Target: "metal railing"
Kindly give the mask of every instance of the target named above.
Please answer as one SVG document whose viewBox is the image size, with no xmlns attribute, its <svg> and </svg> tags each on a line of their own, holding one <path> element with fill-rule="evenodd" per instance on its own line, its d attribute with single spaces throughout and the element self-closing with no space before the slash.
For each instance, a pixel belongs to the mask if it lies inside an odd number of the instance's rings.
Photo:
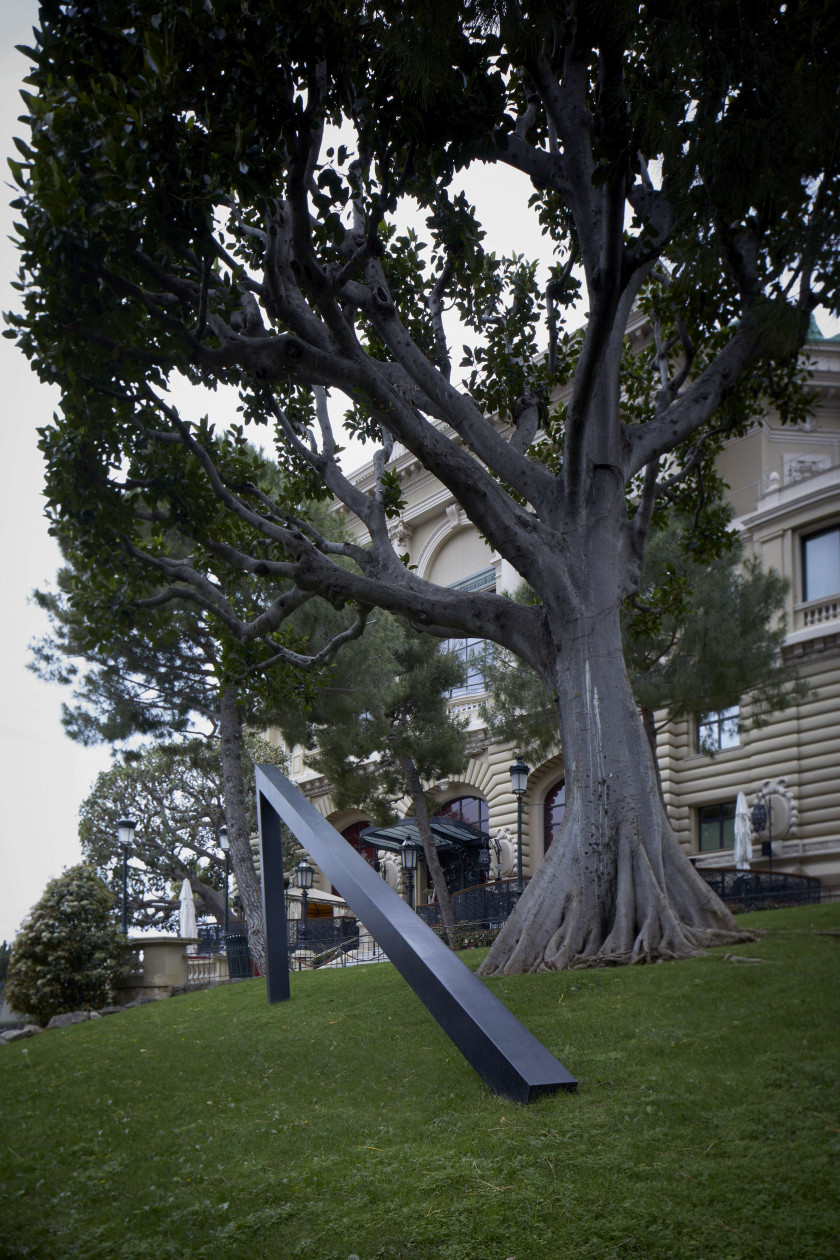
<svg viewBox="0 0 840 1260">
<path fill-rule="evenodd" d="M 354 966 L 373 962 L 388 961 L 386 955 L 369 934 L 362 933 L 320 953 L 305 947 L 305 943 L 290 955 L 290 971 Z M 466 922 L 455 924 L 455 951 L 491 946 L 502 924 L 490 927 L 486 922 Z M 432 930 L 443 939 L 447 939 L 444 927 L 438 923 Z"/>
<path fill-rule="evenodd" d="M 359 932 L 356 918 L 310 919 L 304 936 L 302 920 L 287 919 L 289 966 L 292 971 L 334 967 L 346 967 L 387 960 L 386 956 L 368 932 Z M 727 905 L 737 912 L 830 900 L 840 897 L 840 888 L 821 889 L 819 878 L 782 872 L 744 871 L 733 868 L 705 868 L 698 871 Z M 461 889 L 452 896 L 455 917 L 455 951 L 490 946 L 520 898 L 514 878 Z M 227 942 L 217 924 L 199 928 L 201 955 L 189 959 L 189 983 L 218 983 L 230 978 L 249 976 L 251 972 L 245 924 L 236 923 Z M 417 906 L 417 914 L 444 940 L 448 939 L 441 920 L 439 904 Z M 212 957 L 224 951 L 227 943 L 226 957 Z M 220 949 L 210 948 L 219 940 Z"/>
<path fill-rule="evenodd" d="M 376 962 L 387 961 L 387 956 L 368 933 L 358 933 L 357 935 L 341 942 L 319 953 L 312 949 L 307 948 L 305 941 L 300 944 L 297 949 L 289 953 L 289 969 L 293 971 L 308 969 L 346 967 Z"/>
<path fill-rule="evenodd" d="M 787 874 L 783 872 L 756 870 L 745 871 L 734 868 L 701 868 L 697 871 L 730 908 L 744 911 L 799 904 L 818 903 L 821 899 L 820 879 L 812 876 Z"/>
<path fill-rule="evenodd" d="M 358 922 L 353 916 L 330 917 L 321 917 L 308 920 L 305 930 L 301 919 L 287 919 L 287 934 L 288 948 L 290 953 L 301 947 L 319 955 L 335 947 L 344 948 L 349 940 L 358 937 Z"/>
<path fill-rule="evenodd" d="M 473 886 L 451 894 L 454 914 L 457 923 L 485 923 L 490 927 L 499 927 L 511 914 L 521 895 L 517 888 L 515 879 L 506 879 Z M 417 906 L 417 915 L 432 927 L 442 922 L 439 903 Z M 529 881 L 523 880 L 523 892 Z"/>
</svg>

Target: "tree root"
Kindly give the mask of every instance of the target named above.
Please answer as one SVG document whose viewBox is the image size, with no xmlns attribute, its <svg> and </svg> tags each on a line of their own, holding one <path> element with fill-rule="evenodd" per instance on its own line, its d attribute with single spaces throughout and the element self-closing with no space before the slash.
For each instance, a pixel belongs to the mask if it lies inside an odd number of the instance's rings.
<svg viewBox="0 0 840 1260">
<path fill-rule="evenodd" d="M 704 880 L 690 867 L 666 823 L 654 843 L 642 843 L 635 828 L 623 826 L 615 840 L 615 866 L 608 880 L 601 871 L 582 871 L 578 850 L 573 844 L 556 857 L 550 852 L 479 969 L 479 976 L 496 976 L 541 971 L 647 964 L 702 956 L 707 949 L 753 941 L 756 934 L 739 928 L 731 914 Z"/>
</svg>

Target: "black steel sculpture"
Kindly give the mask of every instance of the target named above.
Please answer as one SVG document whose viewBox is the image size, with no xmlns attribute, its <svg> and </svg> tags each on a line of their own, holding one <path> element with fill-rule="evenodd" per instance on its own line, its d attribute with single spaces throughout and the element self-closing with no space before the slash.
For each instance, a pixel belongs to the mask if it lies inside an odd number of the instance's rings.
<svg viewBox="0 0 840 1260">
<path fill-rule="evenodd" d="M 576 1088 L 576 1080 L 457 957 L 323 817 L 303 795 L 275 766 L 263 764 L 255 768 L 260 827 L 269 1003 L 289 998 L 289 985 L 282 869 L 281 819 L 370 932 L 380 947 L 491 1091 L 523 1104 L 543 1093 Z"/>
</svg>

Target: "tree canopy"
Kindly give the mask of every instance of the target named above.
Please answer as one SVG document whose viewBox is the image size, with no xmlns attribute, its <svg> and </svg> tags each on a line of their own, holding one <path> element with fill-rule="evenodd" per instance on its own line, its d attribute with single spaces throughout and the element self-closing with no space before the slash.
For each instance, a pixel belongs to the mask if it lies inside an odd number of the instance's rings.
<svg viewBox="0 0 840 1260">
<path fill-rule="evenodd" d="M 448 711 L 449 692 L 464 682 L 465 667 L 453 653 L 442 651 L 435 640 L 411 630 L 402 620 L 378 613 L 362 639 L 345 648 L 297 722 L 280 722 L 291 735 L 305 721 L 304 741 L 310 748 L 307 762 L 326 776 L 336 808 L 357 807 L 379 824 L 395 821 L 398 805 L 408 798 L 418 826 L 427 866 L 440 905 L 443 922 L 453 948 L 455 920 L 445 876 L 429 825 L 429 813 L 435 810 L 434 798 L 426 791 L 427 784 L 462 773 L 467 761 L 465 724 Z"/>
<path fill-rule="evenodd" d="M 127 765 L 118 764 L 100 774 L 80 810 L 80 840 L 85 861 L 109 884 L 115 895 L 122 895 L 122 851 L 117 839 L 117 820 L 130 816 L 136 824 L 128 854 L 128 922 L 136 927 L 170 928 L 178 923 L 180 885 L 187 878 L 196 901 L 196 913 L 224 921 L 224 856 L 219 844 L 219 830 L 226 822 L 219 746 L 211 742 L 195 740 L 175 745 L 151 745 Z M 253 760 L 278 762 L 279 750 L 269 747 L 263 739 L 247 736 L 244 764 L 248 835 L 256 831 Z M 289 864 L 298 846 L 289 845 Z"/>
<path fill-rule="evenodd" d="M 50 514 L 93 566 L 119 548 L 157 574 L 157 598 L 214 610 L 237 643 L 271 646 L 296 608 L 316 595 L 338 608 L 384 607 L 445 638 L 450 632 L 493 640 L 527 660 L 556 692 L 569 802 L 562 834 L 491 952 L 487 971 L 684 956 L 735 933 L 733 920 L 686 864 L 655 797 L 653 763 L 627 686 L 620 639 L 619 608 L 638 587 L 650 522 L 668 506 L 697 507 L 719 443 L 751 423 L 769 399 L 784 418 L 806 406 L 797 360 L 815 306 L 838 307 L 839 16 L 821 0 L 663 3 L 520 2 L 288 4 L 139 0 L 44 4 L 25 96 L 28 135 L 15 162 L 23 307 L 9 328 L 42 378 L 62 388 L 61 413 L 43 435 Z M 541 596 L 528 607 L 483 591 L 466 598 L 413 572 L 391 537 L 403 500 L 392 457 L 399 445 L 438 478 L 487 540 Z M 479 162 L 531 183 L 531 211 L 554 251 L 546 284 L 520 252 L 498 258 L 484 249 L 480 214 L 459 188 L 460 172 Z M 172 385 L 237 388 L 243 422 L 265 425 L 283 471 L 282 494 L 259 477 L 239 429 L 222 442 L 208 420 L 193 424 L 178 411 Z M 302 498 L 338 497 L 360 529 L 355 539 L 333 542 L 296 508 Z M 374 487 L 369 495 L 341 471 L 339 405 L 346 428 L 373 443 Z M 243 609 L 226 588 L 225 573 L 259 577 L 263 599 Z M 186 524 L 192 550 L 173 556 L 162 535 L 172 519 Z M 424 226 L 401 226 L 407 204 Z M 568 316 L 579 305 L 585 322 L 575 331 Z"/>
</svg>

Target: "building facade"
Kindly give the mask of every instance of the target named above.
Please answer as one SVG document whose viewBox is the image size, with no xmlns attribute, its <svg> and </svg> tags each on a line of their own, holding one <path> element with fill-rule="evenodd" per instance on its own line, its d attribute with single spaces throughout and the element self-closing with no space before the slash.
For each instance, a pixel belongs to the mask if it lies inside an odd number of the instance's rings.
<svg viewBox="0 0 840 1260">
<path fill-rule="evenodd" d="M 732 866 L 735 796 L 744 791 L 750 803 L 764 792 L 772 804 L 774 870 L 818 876 L 824 885 L 840 884 L 840 339 L 825 340 L 814 326 L 806 351 L 813 362 L 813 384 L 818 400 L 812 420 L 787 427 L 771 412 L 745 436 L 732 441 L 719 458 L 738 528 L 752 554 L 790 580 L 784 653 L 810 688 L 807 697 L 760 729 L 749 729 L 750 707 L 748 695 L 732 710 L 671 723 L 659 735 L 659 757 L 664 793 L 679 840 L 688 856 L 699 866 Z M 393 459 L 406 505 L 393 527 L 394 541 L 422 577 L 441 585 L 469 590 L 513 591 L 521 581 L 512 567 L 485 543 L 449 491 L 407 451 Z M 492 741 L 479 713 L 485 689 L 473 655 L 479 645 L 472 640 L 454 640 L 450 646 L 464 655 L 468 667 L 466 684 L 451 700 L 453 710 L 468 721 L 469 763 L 461 778 L 429 785 L 443 813 L 476 823 L 499 842 L 494 851 L 505 878 L 515 874 L 517 807 L 508 772 L 516 750 Z M 523 864 L 526 877 L 537 867 L 557 831 L 565 808 L 564 765 L 561 750 L 531 771 L 524 803 Z M 307 767 L 301 749 L 290 749 L 291 776 L 339 831 L 358 849 L 367 819 L 357 810 L 335 811 L 327 783 Z M 373 487 L 373 469 L 368 465 L 353 478 L 362 489 Z M 390 859 L 383 868 L 391 882 L 399 884 L 398 864 Z M 755 846 L 754 866 L 762 865 L 760 847 Z"/>
</svg>

